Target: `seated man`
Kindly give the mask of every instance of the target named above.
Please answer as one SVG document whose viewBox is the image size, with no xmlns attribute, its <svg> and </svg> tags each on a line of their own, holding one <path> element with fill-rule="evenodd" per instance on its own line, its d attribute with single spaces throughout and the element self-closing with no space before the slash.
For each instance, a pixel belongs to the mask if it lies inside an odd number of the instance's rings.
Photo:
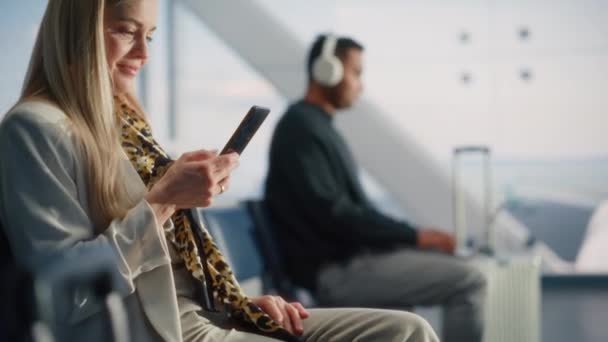
<svg viewBox="0 0 608 342">
<path fill-rule="evenodd" d="M 333 120 L 338 110 L 351 107 L 361 92 L 362 55 L 363 47 L 352 39 L 321 36 L 314 43 L 308 57 L 308 89 L 303 99 L 291 105 L 276 127 L 271 145 L 269 170 L 264 197 L 279 228 L 277 233 L 283 244 L 290 276 L 294 282 L 312 290 L 323 305 L 405 308 L 415 305 L 442 305 L 444 309 L 443 329 L 445 341 L 481 341 L 483 328 L 482 310 L 486 289 L 486 280 L 480 272 L 452 255 L 455 240 L 448 234 L 432 229 L 416 229 L 409 224 L 383 215 L 374 208 L 364 193 L 357 177 L 357 167 L 345 141 L 334 127 Z"/>
</svg>

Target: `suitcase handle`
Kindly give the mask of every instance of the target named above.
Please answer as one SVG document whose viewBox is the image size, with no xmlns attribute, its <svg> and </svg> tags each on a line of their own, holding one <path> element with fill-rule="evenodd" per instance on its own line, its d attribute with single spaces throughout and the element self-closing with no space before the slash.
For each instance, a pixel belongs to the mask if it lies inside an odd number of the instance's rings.
<svg viewBox="0 0 608 342">
<path fill-rule="evenodd" d="M 460 177 L 459 162 L 462 157 L 468 154 L 480 154 L 483 158 L 483 197 L 482 201 L 483 229 L 483 239 L 478 246 L 478 251 L 490 255 L 494 253 L 495 245 L 495 235 L 493 223 L 494 218 L 492 198 L 492 175 L 490 163 L 491 153 L 491 147 L 483 145 L 464 145 L 453 148 L 452 169 L 452 186 L 453 222 L 457 240 L 457 249 L 465 252 L 470 252 L 471 242 L 468 233 L 468 221 L 467 223 L 465 204 L 466 200 L 464 186 Z"/>
<path fill-rule="evenodd" d="M 454 148 L 454 154 L 475 153 L 490 154 L 491 151 L 489 147 L 485 146 L 475 146 L 471 145 L 473 146 L 463 146 Z"/>
</svg>

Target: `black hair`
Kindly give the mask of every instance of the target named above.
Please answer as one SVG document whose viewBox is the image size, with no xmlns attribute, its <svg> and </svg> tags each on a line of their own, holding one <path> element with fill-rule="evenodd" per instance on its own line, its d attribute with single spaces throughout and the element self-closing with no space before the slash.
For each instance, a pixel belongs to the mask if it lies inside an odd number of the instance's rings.
<svg viewBox="0 0 608 342">
<path fill-rule="evenodd" d="M 313 79 L 312 73 L 313 65 L 316 59 L 320 56 L 322 52 L 323 46 L 328 36 L 327 34 L 323 34 L 318 36 L 315 40 L 310 49 L 307 62 L 307 71 L 309 82 Z M 339 59 L 343 61 L 346 56 L 348 50 L 353 49 L 364 51 L 364 46 L 353 39 L 348 37 L 337 37 L 336 45 L 334 53 Z"/>
</svg>

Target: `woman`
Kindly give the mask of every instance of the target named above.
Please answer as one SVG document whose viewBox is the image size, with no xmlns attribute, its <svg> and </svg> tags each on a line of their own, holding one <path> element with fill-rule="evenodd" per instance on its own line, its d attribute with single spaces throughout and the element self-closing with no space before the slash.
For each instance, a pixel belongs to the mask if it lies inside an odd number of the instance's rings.
<svg viewBox="0 0 608 342">
<path fill-rule="evenodd" d="M 424 320 L 405 312 L 359 309 L 322 309 L 306 311 L 299 303 L 287 303 L 279 297 L 267 296 L 250 299 L 243 294 L 220 253 L 203 230 L 203 253 L 194 246 L 193 222 L 184 208 L 209 206 L 213 197 L 228 189 L 230 172 L 239 164 L 237 154 L 220 155 L 204 150 L 187 153 L 172 162 L 153 139 L 143 112 L 134 97 L 134 77 L 148 59 L 147 47 L 156 26 L 157 0 L 50 0 L 41 25 L 20 101 L 5 117 L 0 127 L 0 217 L 16 258 L 21 265 L 33 269 L 40 258 L 47 254 L 60 251 L 77 258 L 79 254 L 95 245 L 108 245 L 116 251 L 132 341 L 270 341 L 275 339 L 292 340 L 297 336 L 308 341 L 437 341 L 435 334 Z M 76 292 L 73 308 L 67 308 L 67 324 L 73 325 L 73 340 L 92 340 L 93 332 L 103 328 L 101 309 L 84 294 Z M 230 315 L 205 312 L 195 299 L 197 290 L 206 282 L 215 302 L 223 304 Z"/>
</svg>

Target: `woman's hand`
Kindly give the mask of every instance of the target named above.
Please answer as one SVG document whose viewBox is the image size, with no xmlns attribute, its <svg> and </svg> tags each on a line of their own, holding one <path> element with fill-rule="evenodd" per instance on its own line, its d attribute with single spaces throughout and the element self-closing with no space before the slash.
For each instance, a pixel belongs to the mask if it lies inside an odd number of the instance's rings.
<svg viewBox="0 0 608 342">
<path fill-rule="evenodd" d="M 302 335 L 304 328 L 303 330 L 302 320 L 308 318 L 309 314 L 302 304 L 298 302 L 287 303 L 282 297 L 266 295 L 264 296 L 252 298 L 252 301 L 257 305 L 275 321 L 281 325 L 286 330 L 295 335 Z"/>
<path fill-rule="evenodd" d="M 212 203 L 213 197 L 228 190 L 230 173 L 239 165 L 237 153 L 231 153 L 218 156 L 216 152 L 200 150 L 184 154 L 172 164 L 165 174 L 153 187 L 148 193 L 145 198 L 155 210 L 159 209 L 159 221 L 163 222 L 166 212 L 177 209 L 197 207 L 207 207 Z M 170 217 L 172 213 L 165 218 Z"/>
</svg>

